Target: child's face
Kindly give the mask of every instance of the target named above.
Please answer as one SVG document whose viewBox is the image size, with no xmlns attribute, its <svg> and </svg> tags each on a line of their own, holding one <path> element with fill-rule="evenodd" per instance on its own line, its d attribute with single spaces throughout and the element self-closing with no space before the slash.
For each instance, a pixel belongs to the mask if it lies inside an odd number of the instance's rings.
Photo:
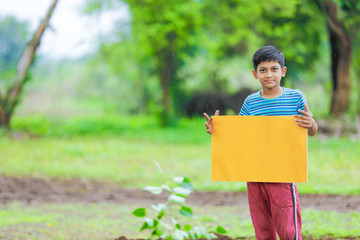
<svg viewBox="0 0 360 240">
<path fill-rule="evenodd" d="M 286 72 L 286 67 L 281 68 L 281 66 L 279 62 L 275 61 L 270 61 L 268 62 L 262 62 L 258 65 L 257 70 L 257 71 L 253 70 L 253 74 L 255 78 L 259 80 L 264 90 L 269 90 L 280 87 L 280 84 L 281 78 L 285 76 Z"/>
</svg>

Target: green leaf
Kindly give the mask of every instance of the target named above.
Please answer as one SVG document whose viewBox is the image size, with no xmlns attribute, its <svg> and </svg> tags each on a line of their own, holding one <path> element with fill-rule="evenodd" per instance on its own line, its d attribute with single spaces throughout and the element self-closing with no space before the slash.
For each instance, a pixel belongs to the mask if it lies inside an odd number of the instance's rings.
<svg viewBox="0 0 360 240">
<path fill-rule="evenodd" d="M 165 215 L 165 211 L 163 211 L 159 213 L 157 217 L 158 221 L 159 220 Z"/>
<path fill-rule="evenodd" d="M 166 205 L 164 204 L 160 204 L 154 205 L 152 204 L 150 205 L 155 211 L 160 212 L 167 210 L 166 209 Z"/>
<path fill-rule="evenodd" d="M 189 178 L 185 177 L 183 179 L 183 183 L 190 183 L 191 182 Z"/>
<path fill-rule="evenodd" d="M 181 225 L 179 223 L 175 225 L 176 228 L 180 230 L 181 229 Z"/>
<path fill-rule="evenodd" d="M 173 230 L 173 227 L 168 224 L 164 222 L 161 222 L 161 225 L 165 227 L 165 228 L 169 230 Z"/>
<path fill-rule="evenodd" d="M 184 182 L 186 183 L 181 183 L 180 186 L 187 189 L 194 189 L 193 185 L 189 182 Z"/>
<path fill-rule="evenodd" d="M 154 227 L 154 220 L 150 218 L 146 218 L 144 219 L 148 226 L 150 228 Z"/>
<path fill-rule="evenodd" d="M 183 206 L 182 206 L 180 210 L 179 209 L 179 213 L 185 216 L 189 217 L 193 217 L 193 214 L 191 208 Z"/>
<path fill-rule="evenodd" d="M 163 175 L 163 172 L 158 162 L 154 160 L 154 162 L 156 166 L 156 167 L 161 175 L 162 173 Z"/>
<path fill-rule="evenodd" d="M 174 182 L 179 184 L 182 187 L 188 189 L 193 189 L 193 186 L 189 178 L 183 177 L 175 177 L 173 180 Z"/>
<path fill-rule="evenodd" d="M 148 223 L 146 222 L 144 222 L 142 228 L 141 226 L 140 232 L 148 228 Z"/>
<path fill-rule="evenodd" d="M 172 218 L 171 219 L 172 223 L 174 224 L 178 224 L 178 221 L 176 219 Z"/>
<path fill-rule="evenodd" d="M 160 238 L 163 239 L 170 239 L 171 236 L 167 233 L 165 233 L 161 235 Z"/>
<path fill-rule="evenodd" d="M 143 190 L 147 191 L 153 194 L 161 194 L 162 192 L 162 188 L 160 187 L 148 186 L 143 189 Z"/>
<path fill-rule="evenodd" d="M 187 189 L 182 187 L 177 187 L 175 188 L 174 189 L 174 193 L 179 196 L 186 197 L 193 191 L 191 189 Z"/>
<path fill-rule="evenodd" d="M 224 234 L 228 232 L 221 226 L 217 226 L 216 231 L 216 232 L 220 234 Z"/>
<path fill-rule="evenodd" d="M 183 183 L 184 177 L 174 177 L 173 180 L 174 182 L 179 184 Z"/>
<path fill-rule="evenodd" d="M 224 234 L 228 232 L 221 226 L 217 226 L 216 231 L 216 232 L 220 234 Z"/>
<path fill-rule="evenodd" d="M 171 194 L 168 198 L 168 201 L 171 202 L 180 204 L 184 204 L 185 202 L 185 198 L 181 197 L 182 196 L 177 196 L 172 194 L 172 196 Z"/>
<path fill-rule="evenodd" d="M 190 180 L 190 179 L 185 177 L 183 180 L 183 183 L 180 184 L 181 187 L 188 189 L 192 189 L 194 188 Z"/>
<path fill-rule="evenodd" d="M 171 188 L 170 187 L 166 185 L 162 185 L 162 188 L 166 190 L 170 193 L 172 193 L 173 192 Z"/>
<path fill-rule="evenodd" d="M 199 227 L 194 227 L 195 236 L 198 238 L 206 237 L 207 236 L 207 232 L 205 228 L 206 227 L 201 226 Z"/>
<path fill-rule="evenodd" d="M 184 228 L 185 231 L 190 231 L 192 228 L 193 227 L 189 224 L 185 224 L 183 228 Z"/>
<path fill-rule="evenodd" d="M 176 229 L 173 235 L 173 239 L 181 240 L 185 238 L 188 238 L 189 234 L 184 231 L 183 231 Z"/>
<path fill-rule="evenodd" d="M 196 235 L 191 231 L 188 231 L 189 237 L 189 239 L 196 239 Z"/>
<path fill-rule="evenodd" d="M 137 217 L 144 217 L 146 214 L 146 209 L 144 208 L 139 208 L 135 210 L 131 213 Z"/>
<path fill-rule="evenodd" d="M 156 236 L 160 236 L 159 237 L 164 234 L 163 230 L 160 228 L 156 228 L 155 230 Z"/>
<path fill-rule="evenodd" d="M 215 239 L 219 237 L 216 235 L 217 234 L 212 233 L 208 233 L 208 237 L 207 235 L 208 239 Z"/>
<path fill-rule="evenodd" d="M 159 236 L 160 237 L 163 233 L 163 232 L 160 228 L 156 228 L 152 233 L 151 235 L 154 236 Z"/>
<path fill-rule="evenodd" d="M 176 187 L 175 189 L 174 187 L 174 192 L 176 195 L 183 196 L 187 197 L 192 191 L 191 189 L 180 187 Z"/>
</svg>

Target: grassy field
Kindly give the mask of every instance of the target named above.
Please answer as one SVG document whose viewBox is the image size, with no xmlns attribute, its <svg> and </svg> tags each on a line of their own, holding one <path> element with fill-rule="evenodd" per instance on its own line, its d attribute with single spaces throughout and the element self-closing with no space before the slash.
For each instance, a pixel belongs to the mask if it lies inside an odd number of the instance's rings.
<svg viewBox="0 0 360 240">
<path fill-rule="evenodd" d="M 131 215 L 131 211 L 140 206 L 138 205 L 124 205 L 103 203 L 91 204 L 80 203 L 76 204 L 49 204 L 26 206 L 16 203 L 12 203 L 4 209 L 0 209 L 0 239 L 42 240 L 53 239 L 59 240 L 78 239 L 114 239 L 122 235 L 134 238 L 143 238 L 148 236 L 146 232 L 138 232 L 142 224 L 141 219 L 136 218 Z M 187 219 L 180 219 L 181 223 L 189 223 L 195 226 L 206 226 L 210 231 L 214 231 L 216 226 L 220 224 L 227 229 L 228 235 L 232 237 L 247 236 L 254 236 L 254 232 L 249 214 L 247 209 L 241 209 L 236 206 L 214 206 L 208 207 L 192 206 L 195 216 L 190 221 Z M 329 212 L 306 209 L 302 211 L 303 223 L 303 235 L 315 237 L 330 235 L 337 237 L 360 236 L 360 213 L 347 213 Z M 6 237 L 11 235 L 11 239 Z"/>
<path fill-rule="evenodd" d="M 60 178 L 89 178 L 102 181 L 119 183 L 128 188 L 141 188 L 148 184 L 161 185 L 164 180 L 162 176 L 158 174 L 153 160 L 158 162 L 166 174 L 170 176 L 188 176 L 200 190 L 245 190 L 245 184 L 233 182 L 210 182 L 210 175 L 211 167 L 210 156 L 211 138 L 204 130 L 203 119 L 185 120 L 180 121 L 176 127 L 166 128 L 159 128 L 153 118 L 122 118 L 111 117 L 106 119 L 86 118 L 68 121 L 56 122 L 37 118 L 31 119 L 27 118 L 14 120 L 14 128 L 19 131 L 26 130 L 39 137 L 35 138 L 15 139 L 4 137 L 0 138 L 0 173 L 11 176 L 36 176 L 46 178 L 56 177 Z M 360 194 L 360 140 L 330 138 L 321 140 L 316 137 L 309 137 L 309 184 L 299 184 L 300 193 Z"/>
<path fill-rule="evenodd" d="M 7 136 L 3 132 L 0 138 L 0 173 L 9 176 L 30 176 L 65 179 L 74 178 L 95 179 L 100 181 L 116 183 L 127 188 L 142 188 L 149 185 L 163 185 L 164 177 L 158 173 L 153 160 L 159 162 L 163 171 L 169 176 L 188 176 L 198 190 L 245 190 L 245 183 L 210 182 L 210 148 L 211 138 L 204 130 L 204 119 L 180 120 L 175 127 L 159 128 L 155 119 L 143 117 L 122 117 L 112 116 L 105 119 L 95 118 L 77 118 L 70 120 L 54 120 L 38 117 L 16 118 L 12 126 L 17 133 Z M 142 223 L 130 213 L 137 205 L 96 204 L 60 204 L 22 205 L 16 202 L 0 208 L 0 238 L 7 239 L 9 233 L 15 234 L 9 239 L 105 239 L 112 239 L 121 235 L 132 237 L 142 237 L 145 235 L 137 233 Z M 329 138 L 325 139 L 309 138 L 309 184 L 298 184 L 300 193 L 360 194 L 360 140 Z M 346 236 L 360 236 L 360 214 L 319 211 L 305 209 L 302 213 L 304 225 L 303 234 L 315 236 L 325 235 Z M 220 223 L 228 229 L 230 236 L 250 236 L 254 235 L 248 210 L 235 207 L 206 207 L 194 206 L 193 210 L 197 216 L 194 221 L 212 228 Z M 31 134 L 27 137 L 20 133 L 24 131 Z"/>
</svg>

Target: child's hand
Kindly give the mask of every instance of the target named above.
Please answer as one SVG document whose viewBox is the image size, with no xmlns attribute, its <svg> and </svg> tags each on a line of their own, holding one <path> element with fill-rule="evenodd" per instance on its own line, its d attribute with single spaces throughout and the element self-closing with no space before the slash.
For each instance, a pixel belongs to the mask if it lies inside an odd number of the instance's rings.
<svg viewBox="0 0 360 240">
<path fill-rule="evenodd" d="M 306 104 L 304 105 L 305 111 L 301 110 L 297 110 L 301 113 L 305 115 L 297 115 L 299 114 L 294 115 L 294 116 L 299 119 L 295 119 L 295 122 L 298 122 L 298 125 L 302 127 L 306 128 L 310 131 L 307 133 L 311 136 L 315 135 L 318 129 L 318 127 L 314 119 L 312 118 L 311 113 L 309 110 L 308 106 Z"/>
<path fill-rule="evenodd" d="M 207 120 L 207 122 L 205 122 L 205 125 L 207 129 L 207 133 L 212 134 L 213 129 L 213 125 L 212 122 L 213 116 L 210 118 L 205 112 L 204 115 Z M 219 110 L 216 110 L 215 115 L 216 116 L 220 115 L 219 114 Z"/>
</svg>

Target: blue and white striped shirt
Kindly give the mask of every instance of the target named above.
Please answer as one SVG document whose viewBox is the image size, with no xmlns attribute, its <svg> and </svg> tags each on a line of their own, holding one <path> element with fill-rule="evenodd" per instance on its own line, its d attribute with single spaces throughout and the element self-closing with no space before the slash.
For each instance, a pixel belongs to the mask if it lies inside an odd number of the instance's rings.
<svg viewBox="0 0 360 240">
<path fill-rule="evenodd" d="M 308 105 L 306 98 L 300 90 L 292 89 L 288 88 L 284 88 L 283 93 L 278 97 L 271 99 L 267 99 L 263 98 L 260 94 L 261 90 L 250 95 L 246 98 L 243 105 L 239 115 L 244 116 L 292 116 L 295 114 L 301 114 L 297 111 L 300 109 L 305 111 L 304 104 Z"/>
</svg>

